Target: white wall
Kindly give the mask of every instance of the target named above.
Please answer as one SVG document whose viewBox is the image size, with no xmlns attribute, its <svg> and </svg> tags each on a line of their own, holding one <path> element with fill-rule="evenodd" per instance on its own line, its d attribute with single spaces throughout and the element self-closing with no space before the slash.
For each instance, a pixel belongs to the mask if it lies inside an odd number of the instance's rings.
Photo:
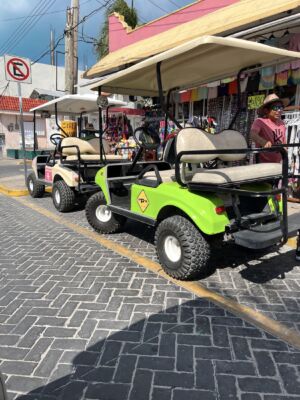
<svg viewBox="0 0 300 400">
<path fill-rule="evenodd" d="M 57 67 L 57 88 L 56 85 L 56 67 L 48 64 L 37 63 L 31 66 L 32 80 L 32 84 L 23 83 L 21 88 L 23 97 L 29 97 L 33 90 L 37 88 L 46 90 L 55 91 L 57 90 L 62 91 L 64 90 L 64 82 L 65 80 L 64 67 Z M 5 76 L 4 57 L 0 57 L 0 93 L 2 93 L 4 87 L 7 83 Z M 17 87 L 17 83 L 11 81 L 8 88 L 3 95 L 12 96 L 18 96 Z M 78 82 L 79 84 L 88 82 L 88 80 L 79 78 L 84 71 L 79 71 L 78 76 Z M 86 86 L 82 88 L 78 88 L 79 93 L 92 93 Z"/>
</svg>

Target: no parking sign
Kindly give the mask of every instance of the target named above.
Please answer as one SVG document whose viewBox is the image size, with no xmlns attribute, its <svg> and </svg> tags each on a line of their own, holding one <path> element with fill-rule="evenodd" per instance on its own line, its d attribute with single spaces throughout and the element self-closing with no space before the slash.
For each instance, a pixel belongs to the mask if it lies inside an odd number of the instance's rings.
<svg viewBox="0 0 300 400">
<path fill-rule="evenodd" d="M 31 84 L 32 80 L 31 79 L 31 63 L 29 59 L 22 58 L 13 56 L 5 55 L 5 68 L 6 80 L 11 81 L 22 83 L 27 83 Z"/>
<path fill-rule="evenodd" d="M 4 58 L 5 75 L 7 81 L 12 81 L 17 83 L 19 100 L 20 123 L 22 142 L 22 146 L 24 157 L 24 170 L 25 184 L 27 184 L 27 169 L 26 158 L 25 137 L 23 115 L 22 97 L 21 88 L 21 83 L 32 84 L 31 73 L 31 60 L 13 56 L 5 55 Z"/>
</svg>

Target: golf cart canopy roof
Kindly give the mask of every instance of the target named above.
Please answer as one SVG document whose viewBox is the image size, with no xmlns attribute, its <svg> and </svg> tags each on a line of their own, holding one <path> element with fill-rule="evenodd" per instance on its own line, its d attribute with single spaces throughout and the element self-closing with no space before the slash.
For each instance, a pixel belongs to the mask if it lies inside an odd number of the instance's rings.
<svg viewBox="0 0 300 400">
<path fill-rule="evenodd" d="M 50 101 L 39 106 L 31 109 L 30 112 L 37 111 L 46 111 L 52 114 L 56 113 L 55 112 L 55 104 L 57 104 L 57 110 L 58 114 L 63 114 L 70 113 L 79 114 L 83 112 L 86 113 L 96 112 L 99 108 L 97 104 L 97 95 L 90 93 L 92 94 L 82 94 L 66 95 Z M 116 100 L 108 97 L 108 102 L 109 106 L 115 106 L 120 107 L 125 106 L 128 104 L 122 101 Z"/>
<path fill-rule="evenodd" d="M 300 52 L 294 52 L 240 39 L 211 36 L 203 36 L 152 57 L 124 70 L 102 79 L 90 86 L 94 91 L 99 87 L 104 91 L 112 93 L 137 95 L 154 97 L 158 95 L 158 89 L 156 69 L 157 64 L 161 62 L 161 70 L 162 84 L 164 92 L 174 88 L 183 89 L 191 88 L 227 77 L 235 76 L 241 69 L 256 65 L 264 66 L 284 63 L 296 58 L 300 58 Z"/>
</svg>

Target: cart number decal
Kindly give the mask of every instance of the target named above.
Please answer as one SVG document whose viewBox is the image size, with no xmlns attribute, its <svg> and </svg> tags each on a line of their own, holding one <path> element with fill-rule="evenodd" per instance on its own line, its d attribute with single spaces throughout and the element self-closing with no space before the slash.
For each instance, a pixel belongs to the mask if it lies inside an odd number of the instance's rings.
<svg viewBox="0 0 300 400">
<path fill-rule="evenodd" d="M 137 198 L 138 203 L 141 210 L 143 213 L 146 210 L 149 204 L 149 202 L 145 192 L 143 191 L 142 190 Z"/>
<path fill-rule="evenodd" d="M 52 169 L 46 166 L 45 169 L 45 180 L 51 182 L 52 182 Z"/>
</svg>

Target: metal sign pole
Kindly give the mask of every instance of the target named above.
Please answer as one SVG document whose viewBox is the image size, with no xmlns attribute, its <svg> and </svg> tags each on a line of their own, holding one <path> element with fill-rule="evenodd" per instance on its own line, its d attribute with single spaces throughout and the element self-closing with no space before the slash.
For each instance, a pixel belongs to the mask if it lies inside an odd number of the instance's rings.
<svg viewBox="0 0 300 400">
<path fill-rule="evenodd" d="M 27 170 L 26 157 L 25 138 L 24 126 L 23 117 L 22 97 L 21 90 L 21 85 L 19 82 L 17 83 L 18 89 L 19 103 L 20 121 L 21 134 L 22 140 L 22 144 L 24 163 L 24 168 L 25 186 L 27 182 Z"/>
</svg>

